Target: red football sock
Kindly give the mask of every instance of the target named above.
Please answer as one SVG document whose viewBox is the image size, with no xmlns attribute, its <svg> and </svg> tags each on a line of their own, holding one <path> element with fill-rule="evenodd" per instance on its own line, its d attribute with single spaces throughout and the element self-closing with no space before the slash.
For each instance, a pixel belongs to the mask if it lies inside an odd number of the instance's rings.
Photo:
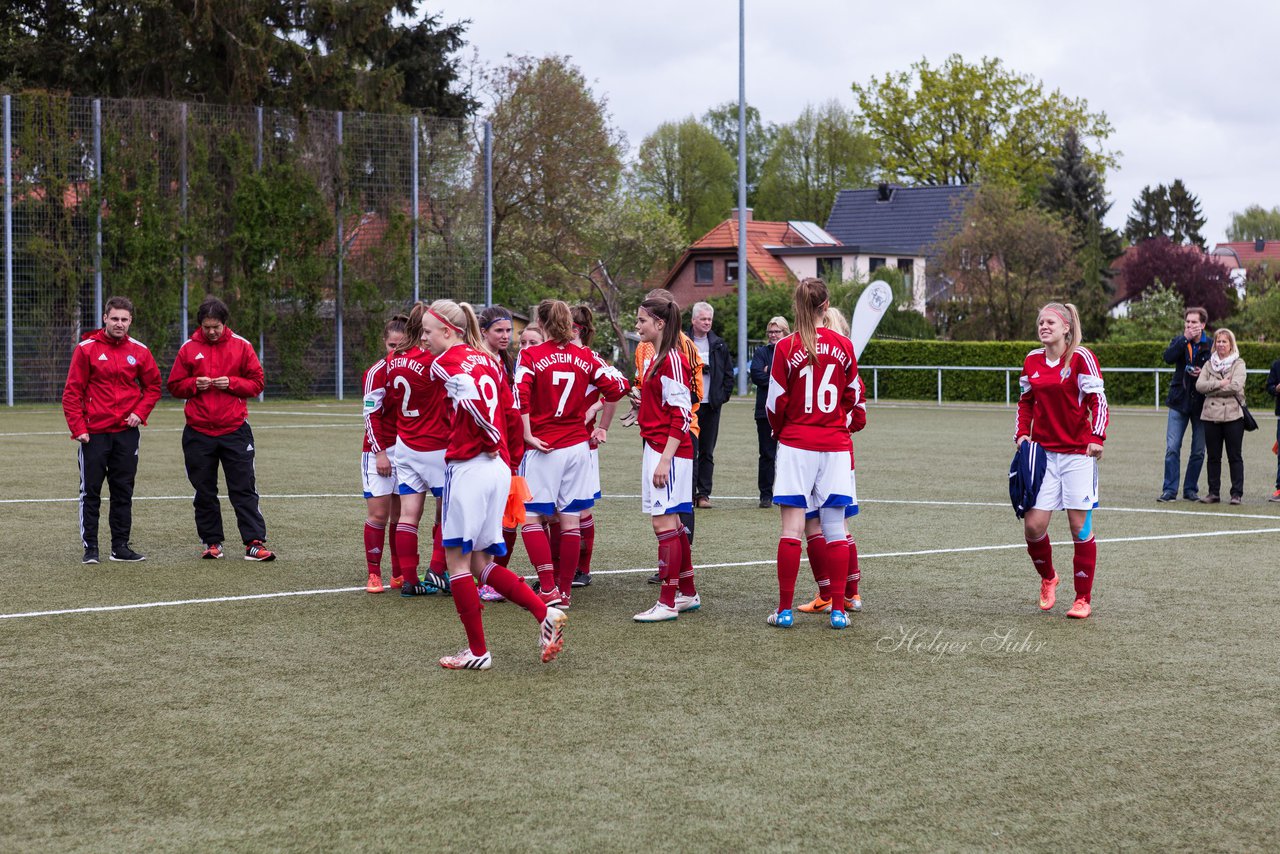
<svg viewBox="0 0 1280 854">
<path fill-rule="evenodd" d="M 806 544 L 809 563 L 814 579 L 818 586 L 818 597 L 825 599 L 831 599 L 830 575 L 828 565 L 828 543 L 823 534 L 819 532 L 808 536 Z"/>
<path fill-rule="evenodd" d="M 694 568 L 691 561 L 691 546 L 689 542 L 687 530 L 682 526 L 678 528 L 681 558 L 681 569 L 679 577 L 679 592 L 686 596 L 693 596 L 697 593 L 694 581 Z"/>
<path fill-rule="evenodd" d="M 841 611 L 845 609 L 843 596 L 841 594 L 848 572 L 848 539 L 843 539 L 827 542 L 826 559 L 829 574 L 828 581 L 828 590 L 834 592 L 831 601 L 832 611 Z"/>
<path fill-rule="evenodd" d="M 364 527 L 364 545 L 368 570 L 369 575 L 381 575 L 382 548 L 385 534 L 385 524 L 376 523 L 366 519 Z"/>
<path fill-rule="evenodd" d="M 441 525 L 438 520 L 433 526 L 432 533 L 432 551 L 428 569 L 439 575 L 444 575 L 447 571 L 442 543 Z"/>
<path fill-rule="evenodd" d="M 674 608 L 679 578 L 682 552 L 679 540 L 680 534 L 679 528 L 657 534 L 658 546 L 658 571 L 662 581 L 660 589 L 659 603 Z"/>
<path fill-rule="evenodd" d="M 1091 591 L 1096 568 L 1097 551 L 1095 538 L 1092 536 L 1087 540 L 1083 542 L 1078 541 L 1074 542 L 1073 577 L 1075 591 L 1077 598 L 1084 597 L 1087 602 L 1091 602 Z"/>
<path fill-rule="evenodd" d="M 407 584 L 411 585 L 419 582 L 417 570 L 419 565 L 418 544 L 418 526 L 399 522 L 396 529 L 397 550 L 400 557 L 401 567 L 401 576 Z"/>
<path fill-rule="evenodd" d="M 507 568 L 495 563 L 490 563 L 481 575 L 482 583 L 490 585 L 505 598 L 528 611 L 540 622 L 545 619 L 547 607 L 538 596 L 520 577 Z"/>
<path fill-rule="evenodd" d="M 559 559 L 560 555 L 559 544 L 562 530 L 557 516 L 546 527 L 554 571 L 558 576 L 559 568 Z"/>
<path fill-rule="evenodd" d="M 578 529 L 574 528 L 561 531 L 559 538 L 559 552 L 560 558 L 557 568 L 559 582 L 558 586 L 563 593 L 568 593 L 571 589 L 573 579 L 578 569 L 581 547 L 581 538 Z"/>
<path fill-rule="evenodd" d="M 487 649 L 481 614 L 482 605 L 474 579 L 469 571 L 464 571 L 458 574 L 450 576 L 450 588 L 455 607 L 463 624 L 470 650 L 474 655 L 483 656 Z"/>
<path fill-rule="evenodd" d="M 402 577 L 402 562 L 398 545 L 398 537 L 397 535 L 398 523 L 388 532 L 387 541 L 391 559 L 392 575 L 395 579 Z"/>
<path fill-rule="evenodd" d="M 801 550 L 801 544 L 799 538 L 789 537 L 780 537 L 777 553 L 777 572 L 779 587 L 779 611 L 792 609 L 793 604 L 796 582 L 798 576 Z"/>
<path fill-rule="evenodd" d="M 495 558 L 495 563 L 504 567 L 509 567 L 518 533 L 517 529 L 503 527 L 503 539 L 506 549 L 506 553 L 499 557 Z"/>
<path fill-rule="evenodd" d="M 528 523 L 522 527 L 522 538 L 531 562 L 538 576 L 539 586 L 544 593 L 556 589 L 556 579 L 554 574 L 551 548 L 546 531 L 540 523 Z"/>
<path fill-rule="evenodd" d="M 860 576 L 861 578 L 857 546 L 852 535 L 848 537 L 849 551 L 849 558 L 845 597 L 851 599 L 858 595 Z"/>
<path fill-rule="evenodd" d="M 1055 572 L 1052 562 L 1052 548 L 1047 531 L 1040 539 L 1033 542 L 1028 540 L 1026 545 L 1027 551 L 1031 558 L 1035 569 L 1043 579 L 1049 579 L 1053 577 Z"/>
<path fill-rule="evenodd" d="M 579 529 L 581 536 L 581 551 L 579 563 L 579 567 L 582 572 L 589 575 L 591 571 L 591 562 L 594 548 L 595 532 L 594 517 L 590 515 L 581 519 Z"/>
</svg>

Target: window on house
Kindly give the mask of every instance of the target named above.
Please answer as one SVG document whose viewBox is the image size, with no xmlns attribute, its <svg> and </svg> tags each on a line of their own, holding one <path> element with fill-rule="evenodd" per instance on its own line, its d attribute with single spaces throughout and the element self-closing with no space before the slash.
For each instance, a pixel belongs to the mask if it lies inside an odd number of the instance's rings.
<svg viewBox="0 0 1280 854">
<path fill-rule="evenodd" d="M 914 264 L 913 259 L 908 259 L 900 258 L 897 262 L 897 268 L 902 274 L 905 282 L 909 284 L 913 282 Z"/>
<path fill-rule="evenodd" d="M 874 272 L 882 267 L 886 266 L 886 258 L 880 257 L 873 257 L 869 259 L 869 272 Z"/>
<path fill-rule="evenodd" d="M 714 279 L 714 262 L 709 260 L 703 261 L 695 261 L 694 280 L 696 284 L 711 284 Z"/>
<path fill-rule="evenodd" d="M 827 258 L 820 257 L 816 259 L 817 264 L 816 270 L 817 277 L 830 281 L 842 281 L 842 261 L 841 257 Z"/>
<path fill-rule="evenodd" d="M 725 280 L 728 282 L 738 282 L 738 260 L 725 261 Z"/>
</svg>

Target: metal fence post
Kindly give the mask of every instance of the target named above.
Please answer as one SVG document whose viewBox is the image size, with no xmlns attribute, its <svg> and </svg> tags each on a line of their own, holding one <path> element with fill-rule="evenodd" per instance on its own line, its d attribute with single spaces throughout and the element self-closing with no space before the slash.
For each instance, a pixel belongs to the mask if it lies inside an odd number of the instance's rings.
<svg viewBox="0 0 1280 854">
<path fill-rule="evenodd" d="M 878 368 L 873 369 L 873 398 L 876 403 L 879 398 L 878 393 L 878 381 L 879 377 Z"/>
<path fill-rule="evenodd" d="M 1155 396 L 1155 407 L 1158 411 L 1160 407 L 1160 393 L 1159 372 L 1157 368 L 1154 372 Z"/>
<path fill-rule="evenodd" d="M 485 250 L 484 283 L 486 307 L 493 303 L 492 282 L 493 250 L 493 174 L 492 151 L 492 126 L 487 120 L 484 124 L 484 169 L 485 197 L 484 206 Z"/>
<path fill-rule="evenodd" d="M 420 298 L 419 257 L 419 150 L 420 118 L 415 115 L 411 120 L 412 141 L 411 148 L 411 180 L 412 232 L 411 244 L 412 254 L 412 275 L 413 301 L 416 305 Z"/>
<path fill-rule="evenodd" d="M 182 272 L 181 313 L 182 343 L 189 337 L 189 263 L 185 229 L 188 219 L 188 172 L 187 147 L 188 107 L 183 102 L 180 106 L 180 164 L 180 212 L 184 229 L 180 263 Z"/>
<path fill-rule="evenodd" d="M 942 405 L 943 399 L 942 370 L 940 367 L 937 371 L 937 401 L 938 405 Z"/>
<path fill-rule="evenodd" d="M 97 206 L 96 215 L 95 262 L 95 287 L 93 324 L 97 325 L 102 317 L 103 287 L 102 255 L 103 249 L 102 220 L 102 178 L 103 164 L 101 146 L 101 99 L 94 99 L 92 103 L 94 159 L 95 177 L 100 197 Z"/>
<path fill-rule="evenodd" d="M 1005 370 L 1005 375 L 1006 406 L 1009 406 L 1011 402 L 1011 397 L 1010 374 L 1009 370 Z"/>
<path fill-rule="evenodd" d="M 343 280 L 345 248 L 344 244 L 342 180 L 343 112 L 339 110 L 336 115 L 336 123 L 338 154 L 338 178 L 335 204 L 337 227 L 337 260 L 335 306 L 336 336 L 336 358 L 335 362 L 336 378 L 335 392 L 338 400 L 344 400 L 343 379 L 344 360 L 343 355 L 344 346 L 342 305 L 343 301 Z"/>
<path fill-rule="evenodd" d="M 3 96 L 4 193 L 4 235 L 5 247 L 4 266 L 5 288 L 5 345 L 6 367 L 6 400 L 9 407 L 14 406 L 14 360 L 13 343 L 14 334 L 13 301 L 13 254 L 12 201 L 11 113 L 11 96 L 7 94 Z"/>
<path fill-rule="evenodd" d="M 263 107 L 257 106 L 256 111 L 255 168 L 255 172 L 260 173 L 262 169 L 264 143 L 263 138 Z M 259 344 L 258 353 L 260 364 L 265 364 L 265 337 L 264 322 L 265 310 L 262 299 L 259 299 Z M 258 396 L 259 403 L 265 399 L 265 380 Z"/>
</svg>

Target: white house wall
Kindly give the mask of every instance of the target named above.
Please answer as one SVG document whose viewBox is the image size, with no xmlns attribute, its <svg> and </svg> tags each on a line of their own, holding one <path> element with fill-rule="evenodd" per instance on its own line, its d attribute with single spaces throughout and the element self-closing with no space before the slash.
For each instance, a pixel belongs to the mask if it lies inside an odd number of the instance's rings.
<svg viewBox="0 0 1280 854">
<path fill-rule="evenodd" d="M 839 254 L 842 261 L 842 270 L 845 281 L 855 280 L 866 281 L 870 274 L 870 254 Z M 911 308 L 922 314 L 925 312 L 925 285 L 926 263 L 923 258 L 916 257 L 911 259 L 913 263 L 912 274 L 912 295 Z M 803 255 L 784 255 L 780 258 L 797 279 L 817 276 L 817 256 Z M 877 256 L 886 258 L 886 265 L 896 269 L 899 257 L 905 258 L 910 256 Z M 822 257 L 837 257 L 836 252 Z"/>
</svg>

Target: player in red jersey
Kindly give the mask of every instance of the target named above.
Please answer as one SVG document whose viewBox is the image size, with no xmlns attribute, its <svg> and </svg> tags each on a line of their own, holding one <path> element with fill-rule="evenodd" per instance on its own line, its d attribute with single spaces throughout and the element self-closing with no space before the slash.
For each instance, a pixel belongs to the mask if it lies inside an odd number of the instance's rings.
<svg viewBox="0 0 1280 854">
<path fill-rule="evenodd" d="M 442 383 L 432 377 L 430 369 L 434 357 L 421 347 L 426 304 L 418 303 L 409 314 L 405 340 L 387 360 L 385 407 L 394 411 L 396 438 L 393 452 L 401 515 L 395 529 L 395 543 L 392 584 L 406 597 L 433 595 L 447 586 L 443 549 L 440 544 L 440 497 L 443 491 L 445 470 L 445 449 L 448 443 L 449 419 Z M 435 499 L 431 560 L 424 580 L 419 578 L 419 528 L 428 491 Z"/>
<path fill-rule="evenodd" d="M 689 383 L 690 364 L 679 348 L 681 309 L 673 299 L 650 295 L 638 308 L 636 330 L 642 342 L 652 345 L 654 356 L 643 368 L 638 421 L 642 442 L 642 509 L 650 516 L 658 544 L 658 569 L 661 580 L 659 600 L 653 607 L 634 616 L 636 622 L 657 622 L 677 619 L 678 613 L 700 609 L 701 601 L 695 587 L 693 566 L 684 560 L 689 551 L 687 535 L 679 514 L 692 512 L 692 483 L 693 445 L 690 433 L 692 405 Z"/>
<path fill-rule="evenodd" d="M 503 526 L 503 537 L 507 552 L 496 560 L 501 566 L 509 566 L 514 546 L 519 536 L 520 530 L 526 520 L 524 502 L 529 496 L 527 484 L 518 473 L 513 476 L 511 494 L 508 498 L 507 511 L 504 515 Z M 530 347 L 543 343 L 545 338 L 541 330 L 536 324 L 531 323 L 522 330 L 518 340 L 520 352 Z"/>
<path fill-rule="evenodd" d="M 591 486 L 595 500 L 599 501 L 601 497 L 600 464 L 599 446 L 605 443 L 617 405 L 607 406 L 596 388 L 588 395 L 587 426 L 590 433 L 589 449 L 591 460 Z M 579 529 L 581 537 L 581 547 L 578 571 L 573 578 L 572 587 L 585 587 L 591 584 L 590 574 L 596 533 L 594 516 L 592 510 L 587 510 L 580 516 Z M 593 312 L 589 306 L 577 305 L 571 309 L 575 334 L 574 343 L 590 350 L 594 341 L 595 329 Z"/>
<path fill-rule="evenodd" d="M 503 306 L 494 304 L 486 307 L 478 313 L 478 321 L 486 348 L 498 361 L 508 385 L 513 387 L 516 361 L 510 349 L 513 331 L 513 322 L 511 312 Z M 504 514 L 503 536 L 506 553 L 496 560 L 502 565 L 508 567 L 517 535 L 517 527 L 513 525 L 509 528 Z M 489 585 L 481 585 L 480 596 L 484 602 L 498 602 L 505 600 Z M 509 514 L 516 500 L 509 494 L 507 509 Z M 518 498 L 520 511 L 523 512 L 523 494 Z M 515 486 L 513 477 L 513 492 Z"/>
<path fill-rule="evenodd" d="M 821 324 L 829 304 L 827 287 L 821 279 L 807 278 L 798 283 L 794 297 L 796 331 L 776 344 L 766 408 L 770 424 L 779 442 L 773 502 L 781 506 L 782 530 L 778 548 L 779 605 L 767 623 L 784 628 L 794 624 L 792 607 L 801 551 L 801 537 L 806 529 L 806 511 L 813 510 L 825 540 L 824 560 L 831 590 L 845 589 L 848 563 L 848 535 L 845 523 L 845 508 L 856 502 L 851 475 L 850 434 L 862 392 L 852 342 Z M 842 629 L 849 624 L 842 597 L 831 599 L 831 628 Z"/>
<path fill-rule="evenodd" d="M 395 526 L 399 518 L 399 507 L 393 462 L 389 453 L 395 441 L 395 409 L 383 405 L 386 397 L 386 361 L 405 341 L 407 316 L 398 314 L 385 324 L 383 339 L 386 355 L 366 370 L 362 379 L 364 432 L 361 466 L 363 493 L 366 500 L 367 512 L 364 528 L 364 544 L 368 577 L 366 589 L 370 594 L 383 592 L 381 565 L 385 531 L 389 523 L 393 534 L 385 539 L 395 555 Z M 393 555 L 393 573 L 398 562 Z"/>
<path fill-rule="evenodd" d="M 1015 446 L 1034 440 L 1045 450 L 1046 470 L 1036 501 L 1023 517 L 1028 552 L 1041 579 L 1039 603 L 1042 610 L 1049 611 L 1055 603 L 1058 577 L 1052 563 L 1052 552 L 1047 530 L 1053 510 L 1066 509 L 1074 544 L 1073 575 L 1076 598 L 1066 616 L 1081 619 L 1090 616 L 1092 584 L 1096 568 L 1096 544 L 1092 528 L 1092 511 L 1098 500 L 1097 460 L 1101 460 L 1109 416 L 1100 367 L 1094 353 L 1081 345 L 1082 335 L 1078 312 L 1073 304 L 1050 303 L 1040 310 L 1036 327 L 1043 347 L 1030 351 L 1024 362 L 1015 434 Z"/>
<path fill-rule="evenodd" d="M 424 319 L 425 344 L 434 356 L 431 372 L 445 387 L 450 422 L 445 489 L 443 499 L 442 534 L 454 603 L 467 635 L 468 646 L 455 655 L 439 659 L 445 669 L 487 670 L 493 663 L 485 640 L 477 582 L 493 586 L 502 595 L 529 611 L 539 621 L 541 658 L 544 663 L 553 660 L 563 647 L 564 611 L 546 605 L 517 575 L 489 559 L 504 552 L 501 526 L 503 510 L 511 479 L 510 460 L 520 455 L 522 444 L 515 428 L 514 400 L 499 367 L 485 352 L 477 319 L 470 305 L 440 299 L 432 304 Z"/>
<path fill-rule="evenodd" d="M 813 576 L 818 588 L 815 598 L 797 609 L 803 613 L 829 613 L 831 609 L 831 568 L 827 562 L 825 536 L 818 521 L 816 508 L 806 511 L 806 547 Z M 858 588 L 861 576 L 855 539 L 851 532 L 848 536 L 848 566 L 844 592 L 846 611 L 862 611 L 862 604 Z M 853 408 L 850 429 L 855 433 L 864 429 L 866 422 L 865 388 L 858 379 L 858 401 Z M 823 325 L 844 337 L 848 337 L 849 325 L 840 310 L 829 306 L 823 317 Z M 858 514 L 856 486 L 856 463 L 851 435 L 850 439 L 851 491 L 852 502 L 844 508 L 846 519 Z"/>
<path fill-rule="evenodd" d="M 579 515 L 594 506 L 595 487 L 592 481 L 587 416 L 592 391 L 598 391 L 610 411 L 629 389 L 625 378 L 588 349 L 573 343 L 575 335 L 570 307 L 560 300 L 544 300 L 538 307 L 538 322 L 548 340 L 521 352 L 516 375 L 516 399 L 522 415 L 526 449 L 520 471 L 528 483 L 531 496 L 524 507 L 529 518 L 522 530 L 525 546 L 539 575 L 540 595 L 547 604 L 569 605 L 571 584 L 578 570 L 581 549 Z M 551 545 L 542 525 L 554 519 L 560 523 L 558 561 L 553 561 Z"/>
</svg>

